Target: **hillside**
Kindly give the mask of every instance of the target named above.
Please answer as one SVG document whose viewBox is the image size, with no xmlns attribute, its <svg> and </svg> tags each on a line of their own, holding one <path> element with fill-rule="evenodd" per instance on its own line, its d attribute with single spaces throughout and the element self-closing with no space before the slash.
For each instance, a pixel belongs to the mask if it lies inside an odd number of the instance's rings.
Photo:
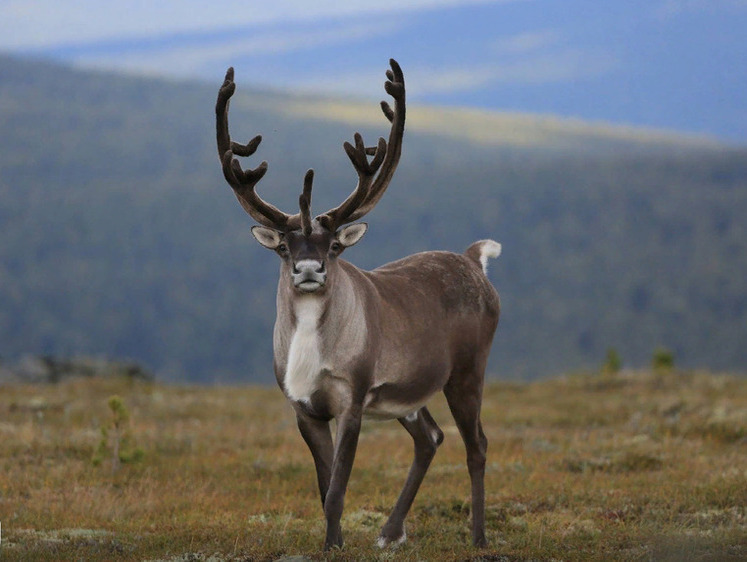
<svg viewBox="0 0 747 562">
<path fill-rule="evenodd" d="M 385 198 L 367 218 L 371 231 L 345 258 L 367 269 L 424 248 L 462 251 L 475 239 L 489 237 L 502 241 L 505 253 L 491 267 L 490 276 L 502 295 L 503 313 L 490 368 L 492 374 L 507 378 L 528 378 L 599 365 L 608 347 L 616 347 L 627 365 L 644 365 L 657 345 L 673 348 L 679 365 L 747 371 L 747 296 L 742 282 L 747 276 L 747 150 L 722 146 L 711 140 L 527 116 L 511 116 L 411 107 L 402 163 Z M 83 72 L 39 62 L 0 57 L 0 358 L 9 363 L 25 354 L 98 355 L 139 361 L 163 377 L 198 381 L 271 380 L 271 343 L 277 258 L 259 247 L 247 233 L 251 223 L 220 176 L 214 145 L 213 105 L 218 84 L 180 83 Z M 268 159 L 271 168 L 258 190 L 281 208 L 294 210 L 305 169 L 316 168 L 314 207 L 318 212 L 338 204 L 354 185 L 355 175 L 340 145 L 359 127 L 369 142 L 387 130 L 374 102 L 360 117 L 347 112 L 359 102 L 302 98 L 251 89 L 251 75 L 236 71 L 239 90 L 232 108 L 232 130 L 239 139 L 261 132 L 265 138 L 256 159 Z"/>
<path fill-rule="evenodd" d="M 500 148 L 518 148 L 562 152 L 575 151 L 601 153 L 619 149 L 625 152 L 667 151 L 687 149 L 719 149 L 719 142 L 704 136 L 676 134 L 668 131 L 588 122 L 576 119 L 518 113 L 504 113 L 475 109 L 422 106 L 408 107 L 408 132 L 417 134 L 423 133 L 460 141 L 467 141 L 483 147 Z M 378 127 L 382 123 L 377 104 L 369 102 L 323 98 L 291 99 L 284 101 L 284 112 L 304 118 L 312 117 L 323 121 L 340 123 L 355 127 Z"/>
</svg>

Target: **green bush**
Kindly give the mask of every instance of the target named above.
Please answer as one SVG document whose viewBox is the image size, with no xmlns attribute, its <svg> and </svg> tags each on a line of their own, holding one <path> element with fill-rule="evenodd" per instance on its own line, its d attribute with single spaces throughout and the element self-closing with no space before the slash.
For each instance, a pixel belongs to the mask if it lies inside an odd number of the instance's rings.
<svg viewBox="0 0 747 562">
<path fill-rule="evenodd" d="M 674 367 L 674 353 L 670 350 L 663 347 L 659 347 L 654 351 L 652 359 L 652 367 L 655 371 L 662 372 L 666 372 L 672 370 Z"/>
<path fill-rule="evenodd" d="M 93 466 L 99 466 L 108 455 L 111 460 L 112 472 L 116 474 L 122 463 L 138 462 L 144 458 L 144 451 L 136 446 L 133 438 L 127 427 L 130 415 L 120 396 L 113 395 L 108 400 L 108 405 L 111 412 L 109 423 L 101 427 L 101 438 L 92 458 Z"/>
<path fill-rule="evenodd" d="M 619 372 L 622 366 L 622 361 L 619 354 L 615 348 L 609 348 L 607 351 L 605 361 L 603 367 L 603 373 L 607 375 L 611 375 L 615 374 Z"/>
</svg>

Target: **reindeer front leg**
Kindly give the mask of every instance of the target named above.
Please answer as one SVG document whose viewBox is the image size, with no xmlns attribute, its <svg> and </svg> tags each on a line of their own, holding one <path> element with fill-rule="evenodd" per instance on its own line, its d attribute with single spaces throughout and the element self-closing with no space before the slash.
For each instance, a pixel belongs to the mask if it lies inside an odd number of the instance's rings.
<svg viewBox="0 0 747 562">
<path fill-rule="evenodd" d="M 296 409 L 297 425 L 302 436 L 312 454 L 315 465 L 322 506 L 324 506 L 331 479 L 334 454 L 334 447 L 328 422 L 310 417 L 299 409 Z"/>
<path fill-rule="evenodd" d="M 354 461 L 361 425 L 362 408 L 358 406 L 351 406 L 337 420 L 337 430 L 331 480 L 330 484 L 324 503 L 324 510 L 327 526 L 324 549 L 328 550 L 335 546 L 342 546 L 343 543 L 340 522 L 343 510 L 345 492 Z"/>
</svg>

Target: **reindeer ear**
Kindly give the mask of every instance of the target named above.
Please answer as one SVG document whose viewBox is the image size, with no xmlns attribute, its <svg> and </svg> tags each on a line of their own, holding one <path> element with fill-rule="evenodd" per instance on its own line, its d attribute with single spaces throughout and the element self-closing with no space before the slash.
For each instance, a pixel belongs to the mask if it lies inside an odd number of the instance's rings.
<svg viewBox="0 0 747 562">
<path fill-rule="evenodd" d="M 346 248 L 354 245 L 361 239 L 367 230 L 368 226 L 366 223 L 356 223 L 344 227 L 339 230 L 337 234 L 338 241 Z"/>
<path fill-rule="evenodd" d="M 268 249 L 275 250 L 279 245 L 282 239 L 282 234 L 274 229 L 262 226 L 253 226 L 251 230 L 253 235 L 260 244 Z"/>
</svg>

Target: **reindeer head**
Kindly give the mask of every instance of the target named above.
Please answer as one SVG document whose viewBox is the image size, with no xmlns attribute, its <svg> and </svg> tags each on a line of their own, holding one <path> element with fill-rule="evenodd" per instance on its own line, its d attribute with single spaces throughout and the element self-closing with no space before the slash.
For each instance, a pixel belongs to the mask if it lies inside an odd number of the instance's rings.
<svg viewBox="0 0 747 562">
<path fill-rule="evenodd" d="M 357 223 L 346 225 L 335 231 L 331 231 L 324 227 L 318 219 L 313 219 L 308 236 L 303 229 L 284 232 L 264 226 L 254 226 L 251 232 L 261 245 L 276 252 L 283 261 L 290 274 L 294 288 L 303 293 L 321 292 L 326 288 L 329 272 L 333 281 L 337 258 L 346 248 L 355 244 L 362 238 L 367 229 L 367 223 Z"/>
<path fill-rule="evenodd" d="M 405 118 L 405 91 L 403 74 L 397 62 L 391 59 L 384 90 L 395 100 L 394 111 L 385 100 L 381 102 L 382 111 L 391 123 L 389 141 L 380 138 L 376 147 L 366 147 L 360 134 L 354 133 L 355 146 L 346 141 L 343 146 L 358 175 L 358 183 L 354 191 L 339 206 L 311 219 L 311 193 L 314 173 L 311 169 L 306 173 L 303 191 L 299 199 L 300 212 L 293 215 L 286 214 L 260 198 L 255 191 L 255 186 L 267 171 L 267 162 L 262 162 L 257 168 L 244 170 L 235 156 L 250 156 L 256 151 L 262 139 L 259 135 L 244 145 L 231 141 L 228 129 L 228 113 L 229 101 L 236 88 L 233 68 L 228 69 L 216 103 L 216 126 L 218 151 L 225 177 L 245 211 L 262 226 L 253 226 L 252 233 L 261 245 L 276 252 L 280 256 L 296 290 L 305 293 L 323 292 L 333 282 L 337 257 L 348 247 L 358 242 L 368 229 L 365 223 L 350 224 L 367 214 L 378 202 L 390 182 L 400 157 Z"/>
</svg>

